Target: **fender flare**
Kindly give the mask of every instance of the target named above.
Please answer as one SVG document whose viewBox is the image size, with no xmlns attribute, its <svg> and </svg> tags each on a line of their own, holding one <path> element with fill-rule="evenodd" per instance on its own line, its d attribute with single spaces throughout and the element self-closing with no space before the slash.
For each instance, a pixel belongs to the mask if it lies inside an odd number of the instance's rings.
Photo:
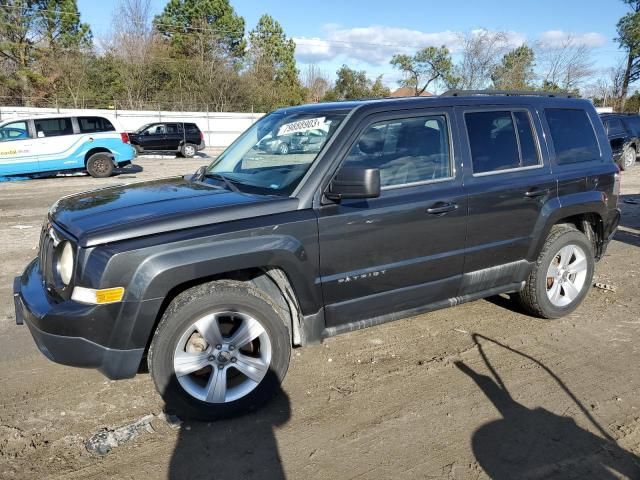
<svg viewBox="0 0 640 480">
<path fill-rule="evenodd" d="M 278 269 L 285 275 L 301 314 L 305 311 L 315 312 L 322 306 L 320 285 L 315 281 L 318 276 L 317 265 L 312 259 L 307 258 L 307 254 L 302 245 L 292 236 L 273 235 L 221 241 L 191 246 L 158 253 L 150 256 L 140 263 L 132 277 L 123 300 L 125 305 L 140 307 L 144 305 L 144 315 L 141 311 L 128 313 L 123 321 L 129 322 L 129 337 L 134 345 L 149 339 L 163 303 L 176 287 L 209 281 L 217 276 L 238 271 L 257 269 L 267 273 L 274 269 Z M 300 341 L 297 325 L 292 325 L 293 329 L 294 341 Z M 289 297 L 284 296 L 292 308 Z"/>
<path fill-rule="evenodd" d="M 534 261 L 538 258 L 540 252 L 552 227 L 563 219 L 579 215 L 589 214 L 596 215 L 600 220 L 600 228 L 602 228 L 602 219 L 607 216 L 607 211 L 606 202 L 604 198 L 605 193 L 600 191 L 587 191 L 554 198 L 548 201 L 543 207 L 533 232 L 533 239 L 536 239 L 531 245 L 527 255 L 527 260 Z"/>
</svg>

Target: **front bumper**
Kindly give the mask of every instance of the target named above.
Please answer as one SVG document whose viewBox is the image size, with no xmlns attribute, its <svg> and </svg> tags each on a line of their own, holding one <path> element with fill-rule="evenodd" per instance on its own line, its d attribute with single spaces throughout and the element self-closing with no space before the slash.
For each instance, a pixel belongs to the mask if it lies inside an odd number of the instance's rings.
<svg viewBox="0 0 640 480">
<path fill-rule="evenodd" d="M 13 291 L 16 320 L 17 325 L 26 324 L 39 350 L 48 358 L 57 363 L 72 366 L 97 369 L 110 379 L 132 378 L 138 371 L 145 348 L 125 349 L 113 349 L 95 342 L 85 337 L 96 334 L 101 325 L 113 325 L 112 317 L 118 315 L 118 304 L 100 305 L 87 305 L 72 301 L 54 301 L 45 290 L 39 268 L 38 261 L 34 260 L 27 267 L 22 276 L 14 279 Z"/>
</svg>

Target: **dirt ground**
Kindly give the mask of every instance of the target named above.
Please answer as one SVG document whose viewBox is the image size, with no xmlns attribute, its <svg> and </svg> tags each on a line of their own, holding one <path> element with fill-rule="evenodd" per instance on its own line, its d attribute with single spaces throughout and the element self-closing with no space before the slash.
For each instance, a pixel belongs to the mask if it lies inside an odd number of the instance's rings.
<svg viewBox="0 0 640 480">
<path fill-rule="evenodd" d="M 205 159 L 139 158 L 145 171 L 102 180 L 85 177 L 71 177 L 0 184 L 0 478 L 90 479 L 94 478 L 329 479 L 640 478 L 640 204 L 623 203 L 623 226 L 596 270 L 596 281 L 615 286 L 615 292 L 592 288 L 584 304 L 571 316 L 557 321 L 544 321 L 521 314 L 505 297 L 484 300 L 332 338 L 322 345 L 294 350 L 291 366 L 279 398 L 260 411 L 235 420 L 207 424 L 168 422 L 161 414 L 163 406 L 147 374 L 126 381 L 110 382 L 97 372 L 55 365 L 38 352 L 25 326 L 15 326 L 11 293 L 12 280 L 36 254 L 39 230 L 49 205 L 62 195 L 103 186 L 193 172 Z M 124 430 L 135 432 L 104 456 L 88 452 L 84 443 L 97 432 L 120 438 Z M 640 167 L 623 174 L 623 200 L 640 203 Z"/>
</svg>

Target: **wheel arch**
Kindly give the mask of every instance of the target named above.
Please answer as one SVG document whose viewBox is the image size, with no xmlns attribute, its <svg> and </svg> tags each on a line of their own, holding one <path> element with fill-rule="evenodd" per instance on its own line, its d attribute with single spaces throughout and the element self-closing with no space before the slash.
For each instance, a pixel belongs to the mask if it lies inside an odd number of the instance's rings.
<svg viewBox="0 0 640 480">
<path fill-rule="evenodd" d="M 130 325 L 126 328 L 132 345 L 147 346 L 163 314 L 174 298 L 189 288 L 213 281 L 227 279 L 249 282 L 266 293 L 280 310 L 290 332 L 292 345 L 301 345 L 305 343 L 301 324 L 303 315 L 316 312 L 321 306 L 321 295 L 315 263 L 306 261 L 306 254 L 301 245 L 291 237 L 281 236 L 265 241 L 264 237 L 250 237 L 229 242 L 202 244 L 184 249 L 175 249 L 150 255 L 139 264 L 129 280 L 124 302 L 129 308 L 126 317 L 119 320 Z M 131 259 L 123 258 L 118 262 L 127 263 Z M 114 273 L 122 269 L 114 265 Z"/>
<path fill-rule="evenodd" d="M 114 160 L 114 156 L 112 152 L 107 148 L 103 147 L 94 147 L 87 151 L 84 158 L 84 162 L 85 168 L 89 159 L 89 158 L 95 154 L 100 153 L 105 153 L 109 155 L 112 161 Z"/>
<path fill-rule="evenodd" d="M 293 347 L 303 345 L 304 341 L 301 324 L 303 316 L 298 302 L 298 298 L 286 272 L 279 267 L 267 266 L 260 266 L 223 272 L 208 276 L 195 278 L 177 284 L 169 290 L 160 305 L 152 325 L 147 330 L 145 352 L 148 351 L 154 333 L 164 313 L 174 299 L 188 289 L 211 282 L 226 280 L 234 280 L 249 283 L 266 294 L 277 308 L 290 334 L 290 342 Z"/>
<path fill-rule="evenodd" d="M 592 191 L 567 196 L 560 199 L 556 199 L 545 206 L 536 226 L 534 234 L 536 241 L 532 243 L 528 256 L 529 261 L 536 260 L 553 225 L 564 224 L 572 225 L 587 236 L 594 248 L 595 259 L 599 260 L 601 256 L 605 239 L 604 228 L 604 218 L 606 214 L 606 206 L 602 199 L 602 192 Z"/>
</svg>

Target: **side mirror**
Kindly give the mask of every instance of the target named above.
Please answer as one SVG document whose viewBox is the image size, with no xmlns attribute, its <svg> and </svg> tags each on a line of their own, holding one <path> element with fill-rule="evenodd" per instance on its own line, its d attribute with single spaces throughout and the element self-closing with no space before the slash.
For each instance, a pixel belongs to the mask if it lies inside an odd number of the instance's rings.
<svg viewBox="0 0 640 480">
<path fill-rule="evenodd" d="M 325 192 L 325 197 L 331 200 L 376 198 L 380 196 L 381 189 L 380 172 L 378 168 L 347 167 L 343 167 L 338 172 L 332 181 L 327 192 Z"/>
<path fill-rule="evenodd" d="M 196 170 L 196 171 L 190 178 L 191 181 L 202 181 L 207 171 L 208 165 L 204 165 L 200 167 Z"/>
</svg>

